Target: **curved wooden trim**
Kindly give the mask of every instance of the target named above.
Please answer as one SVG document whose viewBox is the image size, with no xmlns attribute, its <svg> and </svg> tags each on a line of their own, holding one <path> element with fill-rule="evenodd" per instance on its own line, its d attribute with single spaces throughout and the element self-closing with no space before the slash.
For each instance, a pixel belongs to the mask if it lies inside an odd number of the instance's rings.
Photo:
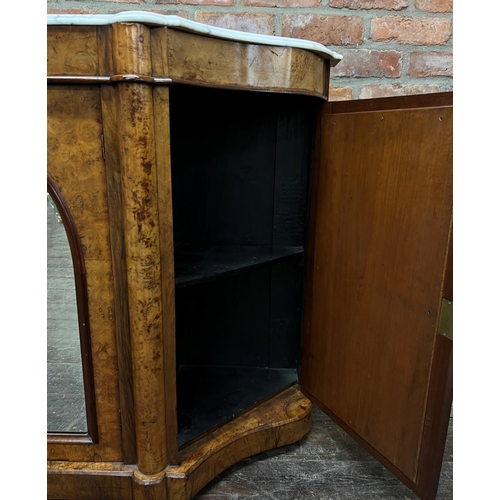
<svg viewBox="0 0 500 500">
<path fill-rule="evenodd" d="M 247 44 L 206 37 L 182 31 L 157 28 L 151 31 L 152 72 L 156 76 L 168 76 L 173 82 L 221 88 L 236 88 L 246 90 L 280 92 L 313 95 L 325 98 L 329 94 L 325 76 L 330 74 L 330 62 L 311 52 L 298 48 Z"/>
<path fill-rule="evenodd" d="M 260 87 L 258 88 L 250 86 L 246 86 L 237 84 L 233 85 L 227 85 L 199 82 L 194 82 L 175 78 L 171 79 L 171 83 L 175 85 L 190 86 L 225 90 L 240 91 L 260 92 L 284 94 L 301 95 L 315 97 L 319 98 L 326 102 L 327 96 L 320 92 L 316 92 L 312 90 L 303 90 L 292 88 L 294 89 L 283 87 Z"/>
<path fill-rule="evenodd" d="M 310 430 L 312 415 L 312 403 L 295 385 L 244 414 L 195 442 L 180 452 L 181 463 L 179 467 L 167 468 L 166 472 L 169 494 L 177 500 L 189 500 L 209 482 L 226 469 L 238 462 L 253 455 L 299 441 Z"/>
<path fill-rule="evenodd" d="M 312 414 L 312 404 L 295 385 L 193 443 L 181 452 L 181 462 L 179 466 L 170 466 L 157 474 L 142 474 L 136 466 L 118 463 L 74 462 L 53 461 L 47 463 L 48 485 L 48 498 L 61 499 L 85 500 L 95 496 L 96 492 L 106 492 L 106 498 L 114 500 L 163 500 L 168 497 L 177 500 L 190 500 L 209 482 L 226 469 L 243 459 L 261 452 L 293 443 L 301 439 L 310 430 Z"/>
<path fill-rule="evenodd" d="M 49 440 L 50 444 L 92 444 L 94 443 L 91 436 L 88 434 L 84 435 L 80 435 L 67 433 L 61 433 L 51 432 L 49 435 Z"/>
<path fill-rule="evenodd" d="M 72 257 L 74 270 L 77 307 L 84 387 L 88 436 L 94 444 L 99 442 L 92 358 L 90 334 L 86 273 L 82 249 L 77 229 L 69 208 L 52 178 L 47 174 L 47 191 L 56 205 L 62 220 L 68 240 Z M 81 444 L 88 444 L 89 440 L 84 436 L 76 434 L 65 434 L 48 432 L 48 443 L 68 443 L 70 438 Z"/>
<path fill-rule="evenodd" d="M 129 74 L 116 74 L 111 76 L 99 76 L 57 75 L 51 75 L 47 76 L 47 84 L 100 84 L 98 85 L 107 84 L 111 84 L 123 82 L 130 83 L 130 82 L 143 83 L 147 83 L 157 85 L 167 85 L 172 83 L 172 79 L 165 77 L 152 77 L 143 75 Z"/>
<path fill-rule="evenodd" d="M 212 88 L 216 88 L 228 90 L 239 90 L 261 92 L 270 92 L 318 97 L 324 100 L 328 99 L 323 93 L 305 90 L 299 90 L 287 88 L 278 88 L 264 87 L 258 88 L 247 86 L 237 85 L 220 85 L 211 83 L 195 82 L 179 79 L 174 79 L 166 77 L 150 77 L 138 75 L 117 75 L 108 76 L 77 76 L 55 75 L 47 76 L 47 85 L 58 84 L 71 84 L 106 85 L 120 83 L 128 83 L 132 82 L 139 83 L 143 83 L 160 86 L 175 84 L 187 85 L 199 87 Z"/>
<path fill-rule="evenodd" d="M 47 75 L 47 85 L 56 84 L 98 84 L 98 85 L 111 83 L 110 80 L 111 76 L 97 76 L 63 75 Z"/>
</svg>

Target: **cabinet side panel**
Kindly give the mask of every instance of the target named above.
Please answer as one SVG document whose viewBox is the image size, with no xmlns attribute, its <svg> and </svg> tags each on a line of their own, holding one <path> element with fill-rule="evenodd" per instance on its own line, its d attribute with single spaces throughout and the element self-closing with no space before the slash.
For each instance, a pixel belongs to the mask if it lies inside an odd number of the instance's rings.
<svg viewBox="0 0 500 500">
<path fill-rule="evenodd" d="M 325 114 L 322 121 L 320 163 L 316 172 L 315 229 L 308 279 L 312 280 L 308 292 L 303 358 L 302 384 L 305 390 L 324 405 L 333 415 L 412 483 L 416 481 L 435 339 L 451 214 L 451 143 L 452 108 L 432 108 Z"/>
<path fill-rule="evenodd" d="M 177 441 L 177 412 L 176 383 L 175 300 L 174 253 L 171 173 L 170 130 L 170 99 L 168 87 L 156 87 L 153 93 L 155 116 L 155 137 L 157 164 L 158 205 L 160 230 L 159 235 L 162 282 L 163 331 L 165 366 L 165 400 L 166 422 L 167 458 L 169 464 L 178 464 Z"/>
</svg>

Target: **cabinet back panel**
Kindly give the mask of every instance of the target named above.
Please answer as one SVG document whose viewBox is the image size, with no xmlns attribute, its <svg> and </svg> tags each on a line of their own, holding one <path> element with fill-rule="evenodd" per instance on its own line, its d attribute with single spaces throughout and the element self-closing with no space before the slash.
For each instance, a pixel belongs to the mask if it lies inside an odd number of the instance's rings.
<svg viewBox="0 0 500 500">
<path fill-rule="evenodd" d="M 266 367 L 268 359 L 268 346 L 270 290 L 270 269 L 269 267 L 177 290 L 176 301 L 177 365 L 254 366 Z"/>
<path fill-rule="evenodd" d="M 303 246 L 306 213 L 308 166 L 314 117 L 319 101 L 311 97 L 229 91 L 171 86 L 171 126 L 174 234 L 176 249 L 201 245 L 260 245 Z"/>
<path fill-rule="evenodd" d="M 319 101 L 311 97 L 187 88 L 171 86 L 172 181 L 176 278 L 176 324 L 178 381 L 179 441 L 184 442 L 297 380 L 298 359 L 301 332 L 303 268 L 300 264 L 304 243 L 307 212 L 308 175 L 313 124 Z M 266 262 L 258 259 L 264 254 L 271 256 Z"/>
<path fill-rule="evenodd" d="M 298 102 L 291 102 L 284 100 L 279 103 L 277 115 L 275 187 L 274 193 L 273 238 L 272 245 L 277 246 L 304 246 L 304 236 L 307 219 L 307 202 L 309 171 L 308 167 L 311 159 L 311 150 L 315 119 L 318 111 L 318 103 L 310 99 L 301 98 Z M 281 96 L 286 97 L 297 97 L 295 96 Z"/>
<path fill-rule="evenodd" d="M 274 108 L 264 109 L 258 105 L 249 106 L 243 111 L 236 93 L 172 87 L 171 98 L 172 105 L 171 120 L 174 233 L 176 248 L 192 245 L 271 245 L 272 230 L 275 142 L 276 125 Z"/>
<path fill-rule="evenodd" d="M 302 293 L 302 268 L 293 260 L 209 282 L 195 286 L 178 289 L 176 294 L 177 365 L 272 367 L 270 368 L 297 368 L 301 325 Z"/>
<path fill-rule="evenodd" d="M 299 352 L 302 323 L 303 281 L 303 267 L 299 267 L 296 260 L 272 266 L 271 275 L 271 308 L 269 342 L 269 367 L 276 368 L 297 368 Z"/>
</svg>

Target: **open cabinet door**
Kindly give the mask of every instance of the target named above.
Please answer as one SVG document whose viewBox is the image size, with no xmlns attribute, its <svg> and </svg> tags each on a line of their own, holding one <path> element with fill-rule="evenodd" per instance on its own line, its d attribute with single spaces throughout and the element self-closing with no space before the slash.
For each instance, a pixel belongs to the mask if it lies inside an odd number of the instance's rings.
<svg viewBox="0 0 500 500">
<path fill-rule="evenodd" d="M 436 494 L 452 400 L 451 340 L 437 332 L 443 298 L 449 299 L 451 254 L 452 184 L 452 93 L 434 94 L 325 104 L 319 119 L 313 180 L 305 323 L 301 383 L 303 392 L 421 498 L 433 499 Z"/>
</svg>

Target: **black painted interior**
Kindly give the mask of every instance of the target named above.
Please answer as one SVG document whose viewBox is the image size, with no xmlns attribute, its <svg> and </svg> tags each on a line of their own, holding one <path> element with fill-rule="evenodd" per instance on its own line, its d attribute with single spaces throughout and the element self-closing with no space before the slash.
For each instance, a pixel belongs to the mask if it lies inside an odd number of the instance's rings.
<svg viewBox="0 0 500 500">
<path fill-rule="evenodd" d="M 179 446 L 297 380 L 302 318 L 305 233 L 307 224 L 308 179 L 314 121 L 319 103 L 317 98 L 281 94 L 234 91 L 171 86 L 171 140 L 176 293 L 177 379 L 179 429 Z"/>
</svg>

